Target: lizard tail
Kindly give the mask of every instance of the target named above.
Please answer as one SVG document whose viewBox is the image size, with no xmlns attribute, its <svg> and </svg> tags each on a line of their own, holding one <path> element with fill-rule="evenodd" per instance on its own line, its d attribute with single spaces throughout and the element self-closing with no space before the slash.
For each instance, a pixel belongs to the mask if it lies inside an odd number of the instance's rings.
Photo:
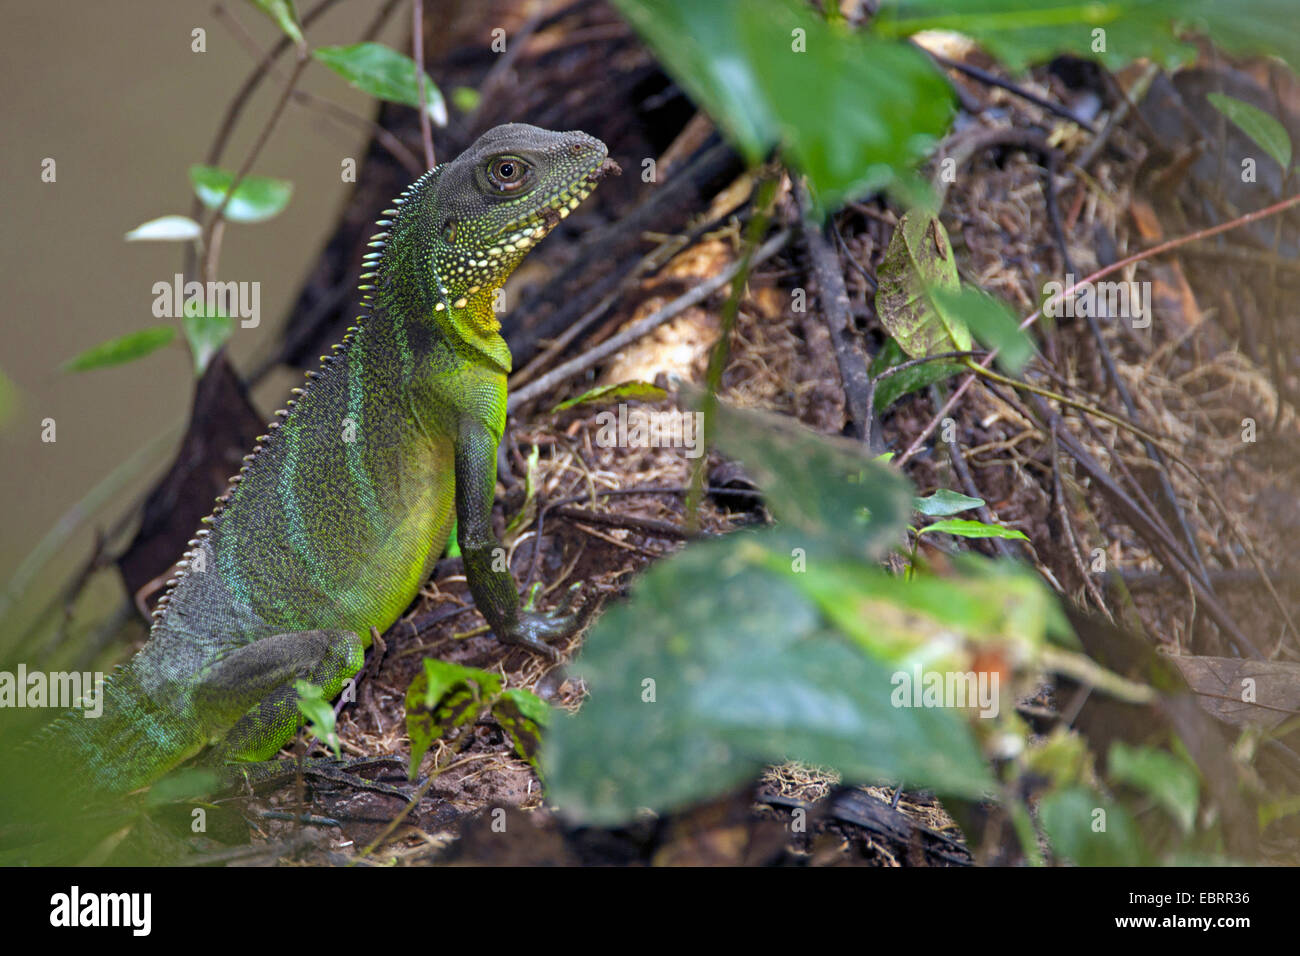
<svg viewBox="0 0 1300 956">
<path fill-rule="evenodd" d="M 201 730 L 178 723 L 178 709 L 158 707 L 140 687 L 128 663 L 104 681 L 93 707 L 69 710 L 41 729 L 24 749 L 40 754 L 46 765 L 76 784 L 98 791 L 123 793 L 154 782 L 203 747 Z"/>
</svg>

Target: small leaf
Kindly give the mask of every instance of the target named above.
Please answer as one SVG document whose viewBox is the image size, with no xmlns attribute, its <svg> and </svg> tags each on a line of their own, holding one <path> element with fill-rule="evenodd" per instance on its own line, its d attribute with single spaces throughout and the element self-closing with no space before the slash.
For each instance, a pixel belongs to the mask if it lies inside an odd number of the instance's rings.
<svg viewBox="0 0 1300 956">
<path fill-rule="evenodd" d="M 1131 747 L 1119 740 L 1112 744 L 1108 755 L 1107 772 L 1109 778 L 1127 783 L 1145 792 L 1169 812 L 1185 834 L 1193 831 L 1198 803 L 1199 784 L 1195 769 L 1170 753 L 1150 747 Z"/>
<path fill-rule="evenodd" d="M 946 231 L 937 217 L 920 208 L 904 215 L 895 230 L 878 271 L 879 281 L 875 307 L 882 323 L 910 358 L 918 358 L 953 351 L 970 351 L 972 344 L 971 335 L 959 314 L 937 308 L 933 293 L 938 290 L 959 291 L 960 285 L 956 263 Z"/>
<path fill-rule="evenodd" d="M 492 708 L 492 714 L 513 741 L 516 752 L 521 758 L 536 766 L 536 760 L 541 741 L 541 729 L 549 723 L 551 714 L 549 705 L 535 694 L 525 689 L 512 688 L 504 691 Z"/>
<path fill-rule="evenodd" d="M 225 219 L 234 222 L 260 222 L 276 216 L 287 206 L 293 191 L 293 184 L 287 180 L 247 175 L 241 180 L 224 212 Z M 189 176 L 197 195 L 207 208 L 215 209 L 220 207 L 234 179 L 233 174 L 223 169 L 196 164 L 190 167 Z"/>
<path fill-rule="evenodd" d="M 182 320 L 182 326 L 191 349 L 196 375 L 201 375 L 214 355 L 228 339 L 234 330 L 234 323 L 233 319 L 218 312 L 210 313 L 200 306 L 193 309 L 188 308 Z"/>
<path fill-rule="evenodd" d="M 559 412 L 578 405 L 602 403 L 630 399 L 650 402 L 659 401 L 667 397 L 667 391 L 654 385 L 643 381 L 629 381 L 623 383 L 600 386 L 592 389 L 578 396 L 567 399 L 552 408 L 551 413 Z"/>
<path fill-rule="evenodd" d="M 1278 163 L 1284 172 L 1289 170 L 1292 153 L 1292 143 L 1284 126 L 1270 114 L 1247 102 L 1216 92 L 1207 93 L 1207 101 L 1232 122 L 1256 144 Z"/>
<path fill-rule="evenodd" d="M 176 330 L 173 325 L 151 327 L 113 339 L 91 348 L 66 361 L 60 368 L 65 371 L 83 371 L 126 363 L 142 357 L 170 343 L 176 337 Z"/>
<path fill-rule="evenodd" d="M 501 679 L 498 675 L 453 663 L 425 658 L 423 662 L 423 669 L 409 684 L 406 699 L 406 722 L 411 748 L 410 779 L 416 778 L 420 761 L 431 745 L 450 731 L 476 720 L 483 708 L 493 703 L 501 695 Z"/>
<path fill-rule="evenodd" d="M 292 0 L 250 0 L 254 5 L 274 21 L 280 28 L 295 44 L 302 46 L 305 42 L 304 38 L 298 23 Z"/>
<path fill-rule="evenodd" d="M 188 241 L 198 238 L 201 234 L 201 228 L 199 224 L 188 217 L 180 215 L 168 215 L 145 222 L 125 234 L 126 241 Z"/>
<path fill-rule="evenodd" d="M 919 535 L 933 532 L 951 534 L 958 537 L 969 538 L 999 538 L 1029 541 L 1028 537 L 1022 532 L 1018 530 L 967 519 L 946 519 L 927 526 L 920 530 Z"/>
<path fill-rule="evenodd" d="M 801 572 L 774 549 L 762 562 L 769 571 L 781 575 L 818 606 L 828 620 L 875 659 L 908 666 L 922 658 L 930 669 L 962 671 L 971 669 L 970 649 L 980 645 L 1004 647 L 1012 660 L 1035 660 L 1050 638 L 1070 639 L 1071 631 L 1053 594 L 1036 575 L 1028 574 L 1014 562 L 992 562 L 967 555 L 952 561 L 956 573 L 941 577 L 922 573 L 909 580 L 856 560 L 832 559 L 818 561 L 816 574 Z"/>
<path fill-rule="evenodd" d="M 306 720 L 309 731 L 333 751 L 336 758 L 341 757 L 339 741 L 335 728 L 335 715 L 332 707 L 320 687 L 304 680 L 297 680 L 294 685 L 297 692 L 297 708 Z"/>
<path fill-rule="evenodd" d="M 341 76 L 358 89 L 376 98 L 419 108 L 420 104 L 416 65 L 412 59 L 380 43 L 364 42 L 346 46 L 326 46 L 314 49 L 311 55 Z M 447 122 L 447 109 L 442 94 L 431 78 L 425 75 L 425 103 L 428 114 L 435 125 L 445 126 Z"/>
<path fill-rule="evenodd" d="M 913 499 L 914 510 L 928 517 L 944 517 L 982 506 L 986 503 L 982 499 L 967 496 L 948 489 L 941 489 L 924 498 L 918 497 Z"/>
</svg>

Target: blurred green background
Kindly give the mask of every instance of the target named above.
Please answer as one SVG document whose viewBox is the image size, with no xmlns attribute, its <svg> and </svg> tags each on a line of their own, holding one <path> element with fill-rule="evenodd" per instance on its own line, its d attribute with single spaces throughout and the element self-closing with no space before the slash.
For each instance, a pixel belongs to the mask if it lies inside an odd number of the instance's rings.
<svg viewBox="0 0 1300 956">
<path fill-rule="evenodd" d="M 75 2 L 0 3 L 5 28 L 2 118 L 6 145 L 0 156 L 5 242 L 0 245 L 0 270 L 6 295 L 0 369 L 16 390 L 0 439 L 0 587 L 60 518 L 104 477 L 160 432 L 185 421 L 194 379 L 183 339 L 140 362 L 76 374 L 59 371 L 60 363 L 92 345 L 154 324 L 152 286 L 181 270 L 183 247 L 180 243 L 123 241 L 124 233 L 150 218 L 190 212 L 189 165 L 202 161 L 228 104 L 256 61 L 235 31 L 206 4 L 145 0 L 124 4 Z M 240 369 L 269 345 L 353 184 L 340 181 L 341 159 L 361 157 L 368 134 L 291 102 L 253 172 L 293 180 L 295 193 L 287 209 L 270 223 L 228 225 L 218 278 L 261 283 L 261 326 L 236 329 L 228 348 Z M 173 442 L 90 522 L 85 522 L 4 617 L 3 649 L 92 550 L 95 530 L 114 520 L 170 461 Z M 373 18 L 378 4 L 339 4 L 312 27 L 314 43 L 353 43 Z M 226 150 L 224 163 L 237 163 L 248 151 L 280 93 L 282 82 L 272 77 L 258 89 Z M 375 102 L 315 64 L 298 84 L 367 117 L 374 114 Z M 226 5 L 259 49 L 268 48 L 281 34 L 248 4 Z M 260 409 L 273 409 L 297 376 L 283 369 L 265 378 L 253 397 Z M 107 607 L 121 595 L 115 575 L 99 575 L 87 600 Z M 401 49 L 408 26 L 405 17 L 392 17 L 377 39 Z M 57 162 L 57 182 L 41 182 L 42 161 L 49 156 Z M 57 442 L 41 442 L 41 421 L 56 419 Z M 206 30 L 206 53 L 191 52 L 192 30 Z"/>
</svg>

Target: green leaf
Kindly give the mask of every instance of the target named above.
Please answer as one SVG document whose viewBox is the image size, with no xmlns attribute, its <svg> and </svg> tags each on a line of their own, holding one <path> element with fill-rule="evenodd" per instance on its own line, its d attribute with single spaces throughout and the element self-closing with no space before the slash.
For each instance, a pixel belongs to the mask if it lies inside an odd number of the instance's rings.
<svg viewBox="0 0 1300 956">
<path fill-rule="evenodd" d="M 1176 40 L 1173 31 L 1174 19 L 1183 16 L 1183 10 L 1201 0 L 1102 0 L 1096 3 L 1091 0 L 884 0 L 872 30 L 883 36 L 904 37 L 923 30 L 952 30 L 973 39 L 1014 71 L 1064 52 L 1095 58 L 1115 69 L 1141 56 L 1151 56 L 1170 68 L 1193 58 L 1195 49 Z"/>
<path fill-rule="evenodd" d="M 714 428 L 718 445 L 724 453 L 741 461 L 764 489 L 771 512 L 791 530 L 817 536 L 809 539 L 809 546 L 836 547 L 843 552 L 867 559 L 882 556 L 902 534 L 912 506 L 908 482 L 888 465 L 872 460 L 864 444 L 818 434 L 785 416 L 735 408 L 720 402 L 715 409 Z M 704 393 L 683 383 L 680 394 L 694 407 L 699 407 Z"/>
<path fill-rule="evenodd" d="M 145 222 L 125 234 L 126 241 L 189 241 L 198 238 L 201 234 L 201 226 L 189 217 L 178 215 L 168 215 Z"/>
<path fill-rule="evenodd" d="M 1132 866 L 1141 863 L 1141 843 L 1137 828 L 1132 818 L 1122 807 L 1109 803 L 1087 789 L 1072 788 L 1045 795 L 1039 802 L 1039 820 L 1056 854 L 1081 866 Z"/>
<path fill-rule="evenodd" d="M 800 571 L 787 555 L 770 546 L 766 557 L 755 561 L 787 580 L 817 606 L 837 629 L 876 659 L 905 669 L 921 662 L 931 669 L 970 670 L 969 648 L 984 644 L 1012 645 L 1011 659 L 1032 660 L 1050 638 L 1073 636 L 1053 595 L 1042 581 L 1013 562 L 993 562 L 972 558 L 955 562 L 958 573 L 944 576 L 918 575 L 910 579 L 887 573 L 871 563 L 838 558 L 808 560 L 806 571 Z"/>
<path fill-rule="evenodd" d="M 964 538 L 999 538 L 1029 541 L 1028 537 L 1021 531 L 997 525 L 993 525 L 970 519 L 947 519 L 925 526 L 917 534 L 936 533 L 945 533 Z"/>
<path fill-rule="evenodd" d="M 979 342 L 989 349 L 998 348 L 998 365 L 1011 374 L 1018 374 L 1035 353 L 1034 344 L 1025 331 L 1019 328 L 1019 321 L 1004 303 L 970 285 L 964 285 L 958 290 L 939 288 L 930 290 L 933 306 L 948 319 L 946 325 L 950 328 L 959 326 L 969 328 Z"/>
<path fill-rule="evenodd" d="M 1300 71 L 1300 31 L 1291 28 L 1296 10 L 1294 0 L 1238 0 L 1226 3 L 1221 0 L 1189 0 L 1179 6 L 1179 16 L 1212 38 L 1216 46 L 1231 53 L 1260 53 L 1276 55 L 1286 61 L 1293 71 Z M 1286 24 L 1287 28 L 1279 29 L 1279 24 Z"/>
<path fill-rule="evenodd" d="M 830 208 L 884 186 L 910 180 L 909 171 L 930 142 L 945 129 L 951 117 L 951 89 L 922 53 L 902 44 L 888 42 L 829 23 L 798 0 L 615 0 L 615 5 L 651 48 L 669 73 L 711 117 L 751 164 L 760 162 L 778 144 L 785 155 L 806 176 L 821 207 Z"/>
<path fill-rule="evenodd" d="M 188 307 L 181 323 L 190 347 L 196 375 L 201 376 L 211 359 L 229 338 L 234 329 L 234 320 L 218 311 L 209 313 L 202 305 Z"/>
<path fill-rule="evenodd" d="M 255 176 L 247 176 L 241 180 L 225 210 L 224 216 L 228 221 L 250 223 L 264 221 L 278 215 L 287 205 L 292 195 L 293 184 L 286 180 Z M 197 196 L 210 209 L 219 208 L 229 190 L 234 179 L 232 172 L 195 163 L 189 168 L 189 176 Z"/>
<path fill-rule="evenodd" d="M 417 108 L 421 107 L 416 64 L 412 59 L 380 43 L 364 42 L 346 46 L 323 46 L 312 51 L 312 56 L 333 70 L 358 89 L 376 98 Z M 447 124 L 446 104 L 438 87 L 425 73 L 425 107 L 432 122 L 440 127 Z"/>
<path fill-rule="evenodd" d="M 166 325 L 150 327 L 113 339 L 91 348 L 64 362 L 60 368 L 65 371 L 83 371 L 121 364 L 138 359 L 170 343 L 176 336 L 175 326 Z"/>
<path fill-rule="evenodd" d="M 1178 39 L 1177 33 L 1192 25 L 1207 35 L 1216 46 L 1231 52 L 1270 53 L 1283 57 L 1294 69 L 1300 68 L 1300 32 L 1279 26 L 1293 23 L 1295 0 L 1100 0 L 884 0 L 870 27 L 881 36 L 903 37 L 924 30 L 950 30 L 970 36 L 1014 71 L 1064 52 L 1095 58 L 1114 69 L 1141 57 L 1149 57 L 1170 68 L 1195 59 L 1195 47 Z"/>
<path fill-rule="evenodd" d="M 596 387 L 578 396 L 567 399 L 553 407 L 550 411 L 554 413 L 580 405 L 612 402 L 630 399 L 651 402 L 659 401 L 667 397 L 667 392 L 658 386 L 642 381 L 630 381 L 621 383 Z"/>
<path fill-rule="evenodd" d="M 541 729 L 549 724 L 551 717 L 550 706 L 535 694 L 525 689 L 512 688 L 503 691 L 492 707 L 491 713 L 510 737 L 519 756 L 535 766 L 542 739 Z"/>
<path fill-rule="evenodd" d="M 958 311 L 945 310 L 936 305 L 935 294 L 947 289 L 956 294 L 960 287 L 956 263 L 946 231 L 937 217 L 921 208 L 904 215 L 895 229 L 878 271 L 878 287 L 875 304 L 881 323 L 909 357 L 916 358 L 953 351 L 970 351 L 972 338 Z"/>
<path fill-rule="evenodd" d="M 599 823 L 626 822 L 643 806 L 665 811 L 716 795 L 753 778 L 764 764 L 792 759 L 833 767 L 851 780 L 901 780 L 947 792 L 981 797 L 994 783 L 965 723 L 951 710 L 893 707 L 891 669 L 827 630 L 816 608 L 784 579 L 766 570 L 768 532 L 738 534 L 698 545 L 654 564 L 634 585 L 631 599 L 610 609 L 596 624 L 575 667 L 592 692 L 577 716 L 556 718 L 543 744 L 542 761 L 554 803 L 578 819 Z"/>
<path fill-rule="evenodd" d="M 984 499 L 971 497 L 948 489 L 941 489 L 926 497 L 917 497 L 913 499 L 913 509 L 925 516 L 934 517 L 944 517 L 985 505 Z"/>
<path fill-rule="evenodd" d="M 952 361 L 935 360 L 914 366 L 879 380 L 876 385 L 874 396 L 874 406 L 877 411 L 883 411 L 904 395 L 911 393 L 965 371 L 965 366 Z M 873 361 L 868 373 L 874 380 L 889 369 L 909 359 L 893 337 L 888 337 Z"/>
<path fill-rule="evenodd" d="M 274 21 L 279 27 L 295 44 L 302 46 L 305 42 L 303 35 L 299 26 L 297 17 L 292 0 L 250 0 L 254 5 Z"/>
<path fill-rule="evenodd" d="M 1111 745 L 1107 762 L 1107 776 L 1113 780 L 1129 784 L 1145 792 L 1169 812 L 1185 834 L 1190 834 L 1194 827 L 1198 803 L 1199 785 L 1196 770 L 1186 762 L 1167 752 L 1150 747 L 1131 747 L 1119 740 Z"/>
<path fill-rule="evenodd" d="M 1215 92 L 1207 93 L 1207 100 L 1221 113 L 1236 125 L 1257 145 L 1278 163 L 1284 172 L 1289 170 L 1292 153 L 1292 143 L 1284 126 L 1268 113 L 1247 102 Z"/>
<path fill-rule="evenodd" d="M 150 787 L 144 798 L 147 807 L 163 807 L 185 801 L 198 800 L 220 792 L 222 785 L 220 771 L 211 767 L 184 767 L 170 773 Z"/>
<path fill-rule="evenodd" d="M 431 745 L 450 731 L 475 721 L 484 708 L 491 705 L 501 694 L 501 679 L 498 675 L 448 662 L 425 658 L 422 670 L 409 685 L 406 698 L 406 724 L 411 746 L 410 778 L 415 780 L 420 762 Z"/>
<path fill-rule="evenodd" d="M 459 112 L 470 113 L 477 109 L 481 101 L 481 94 L 476 88 L 463 86 L 457 86 L 452 89 L 450 96 L 452 104 Z"/>
<path fill-rule="evenodd" d="M 335 726 L 335 715 L 331 704 L 324 696 L 323 690 L 318 686 L 300 679 L 295 681 L 295 687 L 297 694 L 297 708 L 307 721 L 308 728 L 312 735 L 330 747 L 337 759 L 341 756 L 339 742 Z"/>
</svg>

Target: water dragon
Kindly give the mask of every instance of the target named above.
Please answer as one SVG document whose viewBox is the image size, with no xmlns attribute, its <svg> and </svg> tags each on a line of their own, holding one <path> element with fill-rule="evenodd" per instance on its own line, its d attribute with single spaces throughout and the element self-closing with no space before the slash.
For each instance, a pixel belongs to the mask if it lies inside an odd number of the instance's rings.
<svg viewBox="0 0 1300 956">
<path fill-rule="evenodd" d="M 122 793 L 153 782 L 201 752 L 215 764 L 270 760 L 299 727 L 295 680 L 308 680 L 333 698 L 362 666 L 372 626 L 382 632 L 403 613 L 443 552 L 454 524 L 473 600 L 498 639 L 554 656 L 550 642 L 574 633 L 579 618 L 567 607 L 547 615 L 523 608 L 491 527 L 498 449 L 505 425 L 507 376 L 512 362 L 497 315 L 498 290 L 529 250 L 585 199 L 611 164 L 604 143 L 582 132 L 556 132 L 510 123 L 485 132 L 464 154 L 423 174 L 382 215 L 362 279 L 366 312 L 281 410 L 196 535 L 156 610 L 147 644 L 105 682 L 103 716 L 64 715 L 46 736 L 91 787 Z"/>
</svg>

